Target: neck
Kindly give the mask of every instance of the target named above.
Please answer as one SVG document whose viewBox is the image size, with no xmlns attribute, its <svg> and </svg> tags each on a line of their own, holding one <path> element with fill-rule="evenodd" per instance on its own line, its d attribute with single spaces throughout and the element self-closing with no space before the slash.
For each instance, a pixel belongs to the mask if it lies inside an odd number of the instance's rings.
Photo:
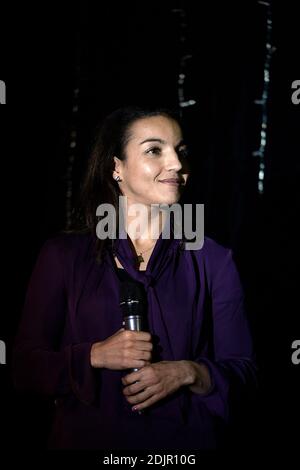
<svg viewBox="0 0 300 470">
<path fill-rule="evenodd" d="M 137 251 L 142 251 L 155 244 L 155 242 L 159 237 L 162 231 L 166 217 L 163 210 L 162 212 L 157 206 L 153 206 L 144 204 L 138 204 L 127 197 L 127 211 L 125 207 L 125 218 L 124 216 L 126 230 L 134 245 Z"/>
</svg>

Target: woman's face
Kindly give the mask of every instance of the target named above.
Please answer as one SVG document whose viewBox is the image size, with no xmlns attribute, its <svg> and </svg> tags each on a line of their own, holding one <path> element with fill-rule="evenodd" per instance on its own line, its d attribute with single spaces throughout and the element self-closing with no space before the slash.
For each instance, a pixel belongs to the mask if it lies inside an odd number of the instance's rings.
<svg viewBox="0 0 300 470">
<path fill-rule="evenodd" d="M 122 161 L 115 157 L 115 166 L 114 177 L 119 175 L 121 179 L 119 186 L 123 194 L 128 197 L 130 202 L 149 205 L 154 204 L 172 204 L 178 202 L 183 188 L 188 178 L 188 164 L 186 159 L 187 149 L 183 141 L 181 130 L 177 122 L 170 118 L 163 116 L 155 116 L 140 119 L 134 122 L 129 130 L 129 140 L 125 148 L 126 160 Z"/>
</svg>

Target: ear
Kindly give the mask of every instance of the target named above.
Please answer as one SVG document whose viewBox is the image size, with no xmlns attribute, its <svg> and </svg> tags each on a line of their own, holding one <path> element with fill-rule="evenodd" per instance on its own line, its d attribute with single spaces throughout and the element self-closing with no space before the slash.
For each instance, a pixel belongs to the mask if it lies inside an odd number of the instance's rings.
<svg viewBox="0 0 300 470">
<path fill-rule="evenodd" d="M 113 176 L 114 178 L 118 176 L 122 178 L 122 162 L 118 157 L 114 156 L 114 163 L 115 163 L 114 167 Z"/>
</svg>

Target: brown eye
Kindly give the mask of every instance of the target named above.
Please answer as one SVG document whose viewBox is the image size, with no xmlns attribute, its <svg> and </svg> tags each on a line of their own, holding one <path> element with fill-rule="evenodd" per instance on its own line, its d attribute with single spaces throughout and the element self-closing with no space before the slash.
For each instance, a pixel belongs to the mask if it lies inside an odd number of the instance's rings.
<svg viewBox="0 0 300 470">
<path fill-rule="evenodd" d="M 161 149 L 158 147 L 151 147 L 150 149 L 146 150 L 146 153 L 152 155 L 160 155 L 161 153 Z"/>
</svg>

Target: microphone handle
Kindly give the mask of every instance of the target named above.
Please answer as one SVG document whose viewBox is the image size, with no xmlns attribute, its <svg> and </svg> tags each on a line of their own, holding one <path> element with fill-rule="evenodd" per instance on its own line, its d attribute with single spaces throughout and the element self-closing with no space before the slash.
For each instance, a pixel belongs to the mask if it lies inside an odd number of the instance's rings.
<svg viewBox="0 0 300 470">
<path fill-rule="evenodd" d="M 132 314 L 124 316 L 123 325 L 125 329 L 125 330 L 136 331 L 142 331 L 142 317 L 141 315 L 137 315 Z"/>
<path fill-rule="evenodd" d="M 127 315 L 129 316 L 124 316 L 123 325 L 125 329 L 125 330 L 136 331 L 142 331 L 142 316 L 140 315 Z M 130 372 L 136 372 L 140 369 L 136 368 L 134 368 L 130 370 L 132 371 Z M 137 414 L 142 415 L 143 414 L 143 410 L 139 410 Z"/>
</svg>

